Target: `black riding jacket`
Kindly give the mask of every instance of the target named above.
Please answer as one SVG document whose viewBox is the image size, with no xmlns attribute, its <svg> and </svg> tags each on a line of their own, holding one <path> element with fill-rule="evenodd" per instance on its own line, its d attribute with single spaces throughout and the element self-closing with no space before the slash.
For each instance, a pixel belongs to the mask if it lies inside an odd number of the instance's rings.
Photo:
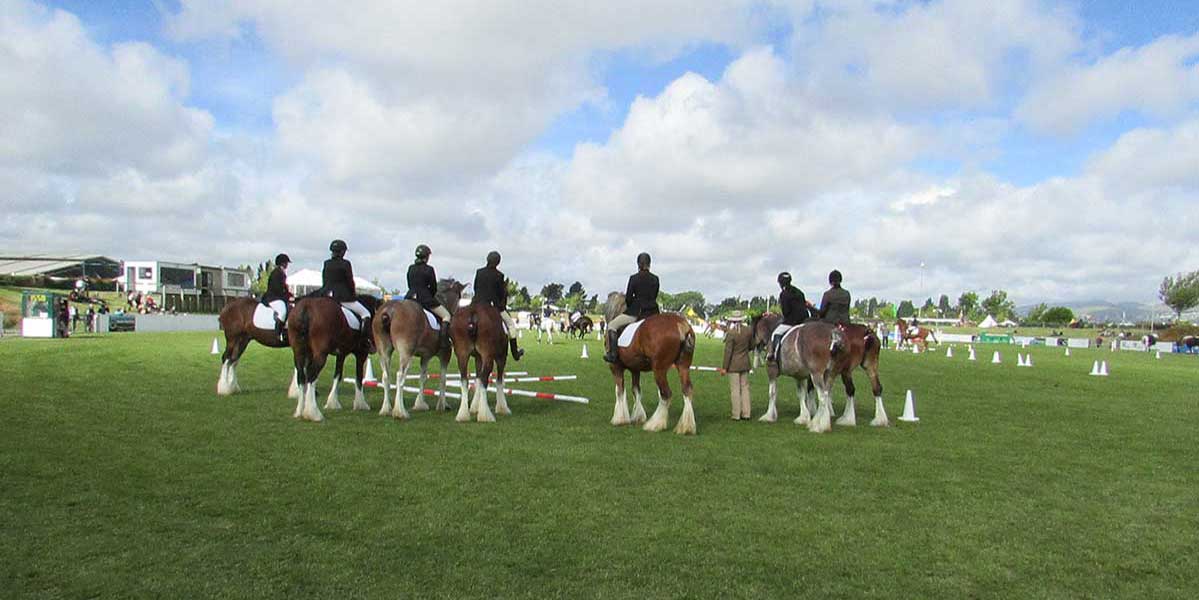
<svg viewBox="0 0 1199 600">
<path fill-rule="evenodd" d="M 404 299 L 417 301 L 424 309 L 432 310 L 441 305 L 436 297 L 437 287 L 437 278 L 433 267 L 424 262 L 416 262 L 410 266 L 407 272 L 408 291 Z"/>
<path fill-rule="evenodd" d="M 850 314 L 851 298 L 849 292 L 838 286 L 834 286 L 823 294 L 819 316 L 824 322 L 846 324 L 850 324 Z"/>
<path fill-rule="evenodd" d="M 351 263 L 343 258 L 331 258 L 325 261 L 322 272 L 322 293 L 331 297 L 339 302 L 351 302 L 357 299 Z"/>
<path fill-rule="evenodd" d="M 261 300 L 262 304 L 268 304 L 273 301 L 278 300 L 288 301 L 292 296 L 286 284 L 286 275 L 282 268 L 276 267 L 270 274 L 268 280 L 267 288 Z"/>
<path fill-rule="evenodd" d="M 657 276 L 647 270 L 641 271 L 629 277 L 626 293 L 626 307 L 625 314 L 641 319 L 658 313 L 660 309 L 657 303 L 657 299 L 659 292 L 659 280 Z"/>
<path fill-rule="evenodd" d="M 783 316 L 782 324 L 793 326 L 803 324 L 809 317 L 809 312 L 803 292 L 793 285 L 789 285 L 782 289 L 779 296 L 779 301 Z"/>
<path fill-rule="evenodd" d="M 489 304 L 501 311 L 506 310 L 507 294 L 507 285 L 506 276 L 495 267 L 487 266 L 477 270 L 473 285 L 475 293 L 471 304 Z"/>
</svg>

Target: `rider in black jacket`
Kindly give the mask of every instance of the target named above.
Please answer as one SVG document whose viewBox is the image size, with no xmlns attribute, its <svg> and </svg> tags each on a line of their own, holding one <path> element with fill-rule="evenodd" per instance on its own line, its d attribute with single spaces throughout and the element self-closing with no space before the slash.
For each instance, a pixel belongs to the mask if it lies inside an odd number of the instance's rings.
<svg viewBox="0 0 1199 600">
<path fill-rule="evenodd" d="M 373 338 L 370 331 L 371 314 L 368 308 L 357 300 L 356 290 L 351 263 L 343 257 L 348 249 L 345 242 L 339 239 L 330 243 L 331 258 L 325 261 L 322 271 L 322 285 L 320 294 L 331 297 L 359 317 L 361 321 L 360 334 L 366 339 L 368 346 L 372 346 Z"/>
<path fill-rule="evenodd" d="M 623 314 L 616 317 L 608 324 L 607 337 L 607 351 L 603 359 L 614 364 L 618 359 L 618 348 L 617 344 L 621 330 L 627 325 L 658 313 L 659 309 L 657 302 L 660 286 L 658 277 L 649 271 L 651 260 L 650 254 L 642 252 L 637 258 L 638 272 L 629 278 L 626 290 L 626 309 Z"/>
<path fill-rule="evenodd" d="M 260 302 L 270 308 L 275 312 L 276 332 L 281 342 L 287 343 L 285 324 L 289 305 L 292 295 L 286 284 L 286 270 L 291 262 L 287 254 L 281 253 L 275 257 L 275 266 L 268 278 L 267 288 Z"/>
<path fill-rule="evenodd" d="M 508 296 L 507 281 L 503 273 L 497 269 L 501 257 L 498 251 L 492 251 L 487 255 L 486 266 L 477 270 L 473 285 L 475 294 L 472 300 L 472 304 L 489 304 L 497 309 L 507 328 L 511 354 L 518 362 L 525 352 L 517 346 L 515 323 L 507 310 L 506 304 Z"/>
<path fill-rule="evenodd" d="M 777 280 L 781 288 L 779 300 L 783 316 L 783 320 L 773 333 L 767 356 L 767 360 L 774 360 L 779 343 L 784 335 L 793 327 L 804 323 L 810 316 L 806 301 L 803 292 L 792 284 L 792 277 L 788 272 L 783 272 L 778 275 Z"/>
<path fill-rule="evenodd" d="M 442 322 L 440 333 L 440 341 L 443 348 L 450 342 L 448 332 L 451 318 L 451 313 L 436 299 L 437 287 L 437 278 L 434 268 L 428 264 L 428 260 L 431 255 L 431 250 L 426 244 L 419 244 L 415 250 L 415 261 L 409 268 L 407 272 L 408 289 L 405 299 L 414 301 L 437 316 Z"/>
</svg>

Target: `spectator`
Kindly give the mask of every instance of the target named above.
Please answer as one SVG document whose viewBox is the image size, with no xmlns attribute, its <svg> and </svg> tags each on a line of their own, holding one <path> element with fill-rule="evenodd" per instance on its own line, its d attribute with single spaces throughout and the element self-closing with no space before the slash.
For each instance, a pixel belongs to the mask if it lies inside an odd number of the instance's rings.
<svg viewBox="0 0 1199 600">
<path fill-rule="evenodd" d="M 752 330 L 745 325 L 746 315 L 741 311 L 735 311 L 726 318 L 731 325 L 724 338 L 725 344 L 723 363 L 719 373 L 729 377 L 731 402 L 731 419 L 736 420 L 747 420 L 751 418 L 751 405 L 748 372 L 750 368 L 749 352 L 752 341 Z"/>
</svg>

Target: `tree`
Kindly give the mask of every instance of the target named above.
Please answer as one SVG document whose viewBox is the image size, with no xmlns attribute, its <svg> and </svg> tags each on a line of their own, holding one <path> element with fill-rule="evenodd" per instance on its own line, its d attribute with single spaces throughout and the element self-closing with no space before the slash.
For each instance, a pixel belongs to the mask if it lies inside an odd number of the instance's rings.
<svg viewBox="0 0 1199 600">
<path fill-rule="evenodd" d="M 540 294 L 546 302 L 553 304 L 559 302 L 563 297 L 564 286 L 559 283 L 549 283 L 543 287 Z"/>
<path fill-rule="evenodd" d="M 966 291 L 958 298 L 958 310 L 967 318 L 973 318 L 979 306 L 978 294 L 972 291 Z"/>
<path fill-rule="evenodd" d="M 1182 313 L 1199 305 L 1199 270 L 1187 274 L 1179 273 L 1176 277 L 1165 276 L 1159 289 L 1159 299 L 1176 313 L 1176 321 L 1181 319 Z"/>
<path fill-rule="evenodd" d="M 260 296 L 266 292 L 267 285 L 270 273 L 274 268 L 273 261 L 266 261 L 268 262 L 258 265 L 256 280 L 251 284 L 251 293 Z"/>
<path fill-rule="evenodd" d="M 685 306 L 691 308 L 702 318 L 706 313 L 705 307 L 706 301 L 703 295 L 699 291 L 688 290 L 671 295 L 672 302 L 670 310 L 683 310 Z"/>
<path fill-rule="evenodd" d="M 895 305 L 888 302 L 878 306 L 877 311 L 878 318 L 879 318 L 885 321 L 894 321 L 897 317 L 897 311 Z"/>
<path fill-rule="evenodd" d="M 1030 323 L 1041 323 L 1045 322 L 1045 314 L 1050 308 L 1044 303 L 1040 303 L 1032 308 L 1029 312 L 1025 320 Z"/>
<path fill-rule="evenodd" d="M 982 301 L 980 305 L 984 312 L 993 316 L 1000 321 L 1014 317 L 1015 306 L 1014 302 L 1008 299 L 1006 291 L 1000 290 L 992 290 L 991 294 L 986 299 Z"/>
<path fill-rule="evenodd" d="M 927 298 L 925 303 L 921 306 L 920 314 L 926 317 L 928 317 L 936 314 L 936 306 L 931 298 Z"/>
<path fill-rule="evenodd" d="M 867 307 L 867 316 L 873 318 L 878 312 L 880 305 L 879 301 L 874 297 L 868 298 Z"/>
<path fill-rule="evenodd" d="M 951 313 L 952 309 L 948 295 L 942 294 L 939 299 L 937 308 L 940 317 L 945 318 Z"/>
<path fill-rule="evenodd" d="M 1072 310 L 1066 307 L 1059 306 L 1048 309 L 1042 313 L 1042 322 L 1055 325 L 1063 325 L 1071 323 L 1074 319 L 1074 315 Z"/>
<path fill-rule="evenodd" d="M 739 308 L 741 304 L 741 300 L 736 297 L 727 297 L 720 302 L 712 313 L 719 315 L 729 311 L 735 310 Z"/>
<path fill-rule="evenodd" d="M 577 295 L 581 297 L 586 296 L 585 291 L 583 286 L 580 281 L 576 281 L 572 283 L 568 290 L 567 295 Z"/>
<path fill-rule="evenodd" d="M 913 302 L 909 300 L 902 300 L 896 310 L 896 316 L 899 318 L 907 319 L 915 315 L 916 311 Z"/>
</svg>

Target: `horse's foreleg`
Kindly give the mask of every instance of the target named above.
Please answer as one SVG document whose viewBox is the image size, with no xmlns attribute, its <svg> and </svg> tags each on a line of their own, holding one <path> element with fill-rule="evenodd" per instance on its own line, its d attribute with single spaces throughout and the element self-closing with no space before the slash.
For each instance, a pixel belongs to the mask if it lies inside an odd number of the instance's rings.
<svg viewBox="0 0 1199 600">
<path fill-rule="evenodd" d="M 307 394 L 308 383 L 307 380 L 307 373 L 305 361 L 302 357 L 296 357 L 294 360 L 295 367 L 294 372 L 298 385 L 297 404 L 293 416 L 294 418 L 299 419 L 303 416 L 303 410 Z"/>
<path fill-rule="evenodd" d="M 810 382 L 808 378 L 802 378 L 797 380 L 797 389 L 800 406 L 800 414 L 793 422 L 798 425 L 809 425 L 812 419 L 812 414 L 814 411 L 810 403 L 809 392 Z"/>
<path fill-rule="evenodd" d="M 232 391 L 228 383 L 230 365 L 228 361 L 223 359 L 217 384 L 216 393 L 222 396 L 231 395 Z"/>
<path fill-rule="evenodd" d="M 341 410 L 342 408 L 338 398 L 338 388 L 343 376 L 345 355 L 337 355 L 335 365 L 335 370 L 332 385 L 324 408 L 327 410 Z"/>
<path fill-rule="evenodd" d="M 828 388 L 829 379 L 826 374 L 820 375 L 812 374 L 811 377 L 818 399 L 818 407 L 815 414 L 808 426 L 810 431 L 820 433 L 831 431 L 832 426 L 831 417 L 831 412 Z"/>
<path fill-rule="evenodd" d="M 670 390 L 665 370 L 655 369 L 654 376 L 659 392 L 659 403 L 654 413 L 642 428 L 646 431 L 657 432 L 665 430 L 668 425 L 668 421 L 671 391 Z"/>
<path fill-rule="evenodd" d="M 777 421 L 777 377 L 773 377 L 769 379 L 768 388 L 768 407 L 765 413 L 759 419 L 760 422 L 773 423 Z"/>
<path fill-rule="evenodd" d="M 364 368 L 370 356 L 366 354 L 356 354 L 356 373 L 354 385 L 355 393 L 353 404 L 353 410 L 358 411 L 369 411 L 370 407 L 365 399 L 363 386 Z"/>
<path fill-rule="evenodd" d="M 623 369 L 617 369 L 613 375 L 615 390 L 615 400 L 613 417 L 610 422 L 613 426 L 621 426 L 630 424 L 630 419 L 624 383 L 624 376 Z"/>
<path fill-rule="evenodd" d="M 855 395 L 855 387 L 851 377 L 848 373 L 843 373 L 842 378 L 847 396 L 844 412 L 841 417 L 837 419 L 836 424 L 843 426 L 856 426 Z"/>
<path fill-rule="evenodd" d="M 694 414 L 692 398 L 692 387 L 690 381 L 690 372 L 689 365 L 684 364 L 682 365 L 677 365 L 681 384 L 684 404 L 682 414 L 675 428 L 675 433 L 681 435 L 693 435 L 697 434 L 697 424 Z"/>
<path fill-rule="evenodd" d="M 428 376 L 428 365 L 431 359 L 422 357 L 420 360 L 420 374 L 418 387 L 420 391 L 416 395 L 412 409 L 413 412 L 422 411 L 426 411 L 430 409 L 424 398 L 424 392 Z"/>
<path fill-rule="evenodd" d="M 640 381 L 641 372 L 633 371 L 631 374 L 631 381 L 633 390 L 634 404 L 630 420 L 631 424 L 640 424 L 645 423 L 647 419 L 647 415 L 642 402 L 642 393 Z"/>
</svg>

